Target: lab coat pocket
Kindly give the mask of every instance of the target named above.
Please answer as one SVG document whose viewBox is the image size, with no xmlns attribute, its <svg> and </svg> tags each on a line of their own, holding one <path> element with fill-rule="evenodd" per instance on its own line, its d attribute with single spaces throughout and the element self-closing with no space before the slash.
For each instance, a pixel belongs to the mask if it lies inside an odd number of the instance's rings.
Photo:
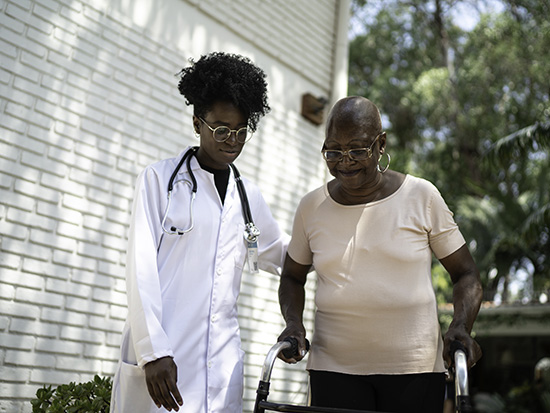
<svg viewBox="0 0 550 413">
<path fill-rule="evenodd" d="M 147 389 L 144 371 L 136 365 L 124 362 L 121 362 L 120 378 L 113 391 L 114 395 L 113 400 L 112 412 L 126 412 L 151 411 L 153 406 L 153 402 Z"/>
<path fill-rule="evenodd" d="M 239 223 L 237 227 L 237 233 L 235 238 L 236 242 L 235 249 L 234 248 L 235 265 L 238 269 L 242 270 L 245 266 L 247 252 L 246 243 L 243 236 L 245 228 L 245 226 L 243 223 Z"/>
</svg>

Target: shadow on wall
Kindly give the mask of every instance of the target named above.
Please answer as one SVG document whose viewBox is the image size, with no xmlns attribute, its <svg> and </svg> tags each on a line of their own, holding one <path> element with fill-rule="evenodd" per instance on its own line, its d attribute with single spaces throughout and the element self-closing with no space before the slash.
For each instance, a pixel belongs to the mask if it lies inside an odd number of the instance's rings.
<svg viewBox="0 0 550 413">
<path fill-rule="evenodd" d="M 3 316 L 1 348 L 3 352 L 0 381 L 14 391 L 1 395 L 15 403 L 33 397 L 37 388 L 44 384 L 60 384 L 91 379 L 95 374 L 111 375 L 116 367 L 120 334 L 126 314 L 124 267 L 127 234 L 135 176 L 148 163 L 174 154 L 193 140 L 189 121 L 181 112 L 185 106 L 177 91 L 175 74 L 186 61 L 184 57 L 135 28 L 125 19 L 118 21 L 92 6 L 75 2 L 50 2 L 46 7 L 31 2 L 28 7 L 11 3 L 3 4 L 7 24 L 2 31 L 13 46 L 7 48 L 2 61 L 5 82 L 10 85 L 3 88 L 1 140 L 4 147 L 0 161 L 2 175 L 1 238 L 1 299 L 0 312 Z"/>
</svg>

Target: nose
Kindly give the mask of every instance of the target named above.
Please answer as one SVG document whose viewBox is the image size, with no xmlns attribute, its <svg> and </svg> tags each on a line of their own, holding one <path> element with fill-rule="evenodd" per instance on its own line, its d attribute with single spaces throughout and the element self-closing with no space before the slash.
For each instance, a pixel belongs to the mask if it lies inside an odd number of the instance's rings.
<svg viewBox="0 0 550 413">
<path fill-rule="evenodd" d="M 351 158 L 351 157 L 349 153 L 347 151 L 342 154 L 342 159 L 341 157 L 340 162 L 345 162 L 350 163 L 355 161 Z"/>
<path fill-rule="evenodd" d="M 231 131 L 228 138 L 227 138 L 225 142 L 229 143 L 230 145 L 235 146 L 239 144 L 237 137 L 236 131 Z"/>
</svg>

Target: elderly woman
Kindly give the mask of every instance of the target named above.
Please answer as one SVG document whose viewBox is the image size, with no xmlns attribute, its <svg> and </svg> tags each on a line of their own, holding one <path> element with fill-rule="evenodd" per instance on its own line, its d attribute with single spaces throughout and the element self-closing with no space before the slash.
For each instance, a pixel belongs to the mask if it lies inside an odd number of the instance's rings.
<svg viewBox="0 0 550 413">
<path fill-rule="evenodd" d="M 318 275 L 316 297 L 315 331 L 307 367 L 310 375 L 312 405 L 389 412 L 441 412 L 443 408 L 445 380 L 444 360 L 450 365 L 450 344 L 454 339 L 462 342 L 468 351 L 470 366 L 481 357 L 481 349 L 469 335 L 481 303 L 482 291 L 478 271 L 451 213 L 437 189 L 425 180 L 388 169 L 390 157 L 386 150 L 386 134 L 382 131 L 379 110 L 370 100 L 360 97 L 347 97 L 337 102 L 329 114 L 322 152 L 334 180 L 304 196 L 296 212 L 293 231 L 280 282 L 279 295 L 281 310 L 287 325 L 279 339 L 294 337 L 299 341 L 299 356 L 284 361 L 293 362 L 300 360 L 305 352 L 305 330 L 302 319 L 305 298 L 304 287 L 309 268 L 313 265 Z M 454 317 L 443 342 L 438 322 L 436 300 L 431 281 L 432 252 L 449 272 L 453 285 Z"/>
</svg>

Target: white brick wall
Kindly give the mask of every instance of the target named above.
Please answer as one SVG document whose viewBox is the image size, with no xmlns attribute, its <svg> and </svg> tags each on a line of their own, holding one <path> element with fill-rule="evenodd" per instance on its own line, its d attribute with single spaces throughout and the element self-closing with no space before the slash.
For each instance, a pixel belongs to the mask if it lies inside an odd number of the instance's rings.
<svg viewBox="0 0 550 413">
<path fill-rule="evenodd" d="M 0 0 L 0 412 L 31 412 L 29 401 L 41 385 L 88 381 L 94 374 L 112 375 L 116 367 L 120 334 L 126 314 L 124 268 L 127 230 L 135 177 L 146 164 L 174 155 L 193 140 L 190 111 L 178 93 L 176 73 L 193 57 L 218 49 L 247 55 L 267 72 L 272 111 L 260 124 L 259 130 L 237 162 L 243 173 L 258 183 L 281 226 L 289 232 L 296 205 L 303 194 L 322 183 L 326 175 L 319 152 L 323 130 L 300 117 L 301 94 L 308 92 L 334 99 L 340 97 L 333 89 L 338 10 L 348 0 L 132 0 Z M 245 411 L 250 411 L 264 357 L 283 327 L 277 301 L 277 277 L 263 273 L 244 276 L 240 304 L 242 337 L 247 356 L 245 384 Z M 307 385 L 304 365 L 286 366 L 279 364 L 273 374 L 271 399 L 287 402 L 303 402 Z M 311 325 L 313 306 L 309 299 L 307 321 Z M 313 276 L 308 294 L 312 298 Z"/>
</svg>

